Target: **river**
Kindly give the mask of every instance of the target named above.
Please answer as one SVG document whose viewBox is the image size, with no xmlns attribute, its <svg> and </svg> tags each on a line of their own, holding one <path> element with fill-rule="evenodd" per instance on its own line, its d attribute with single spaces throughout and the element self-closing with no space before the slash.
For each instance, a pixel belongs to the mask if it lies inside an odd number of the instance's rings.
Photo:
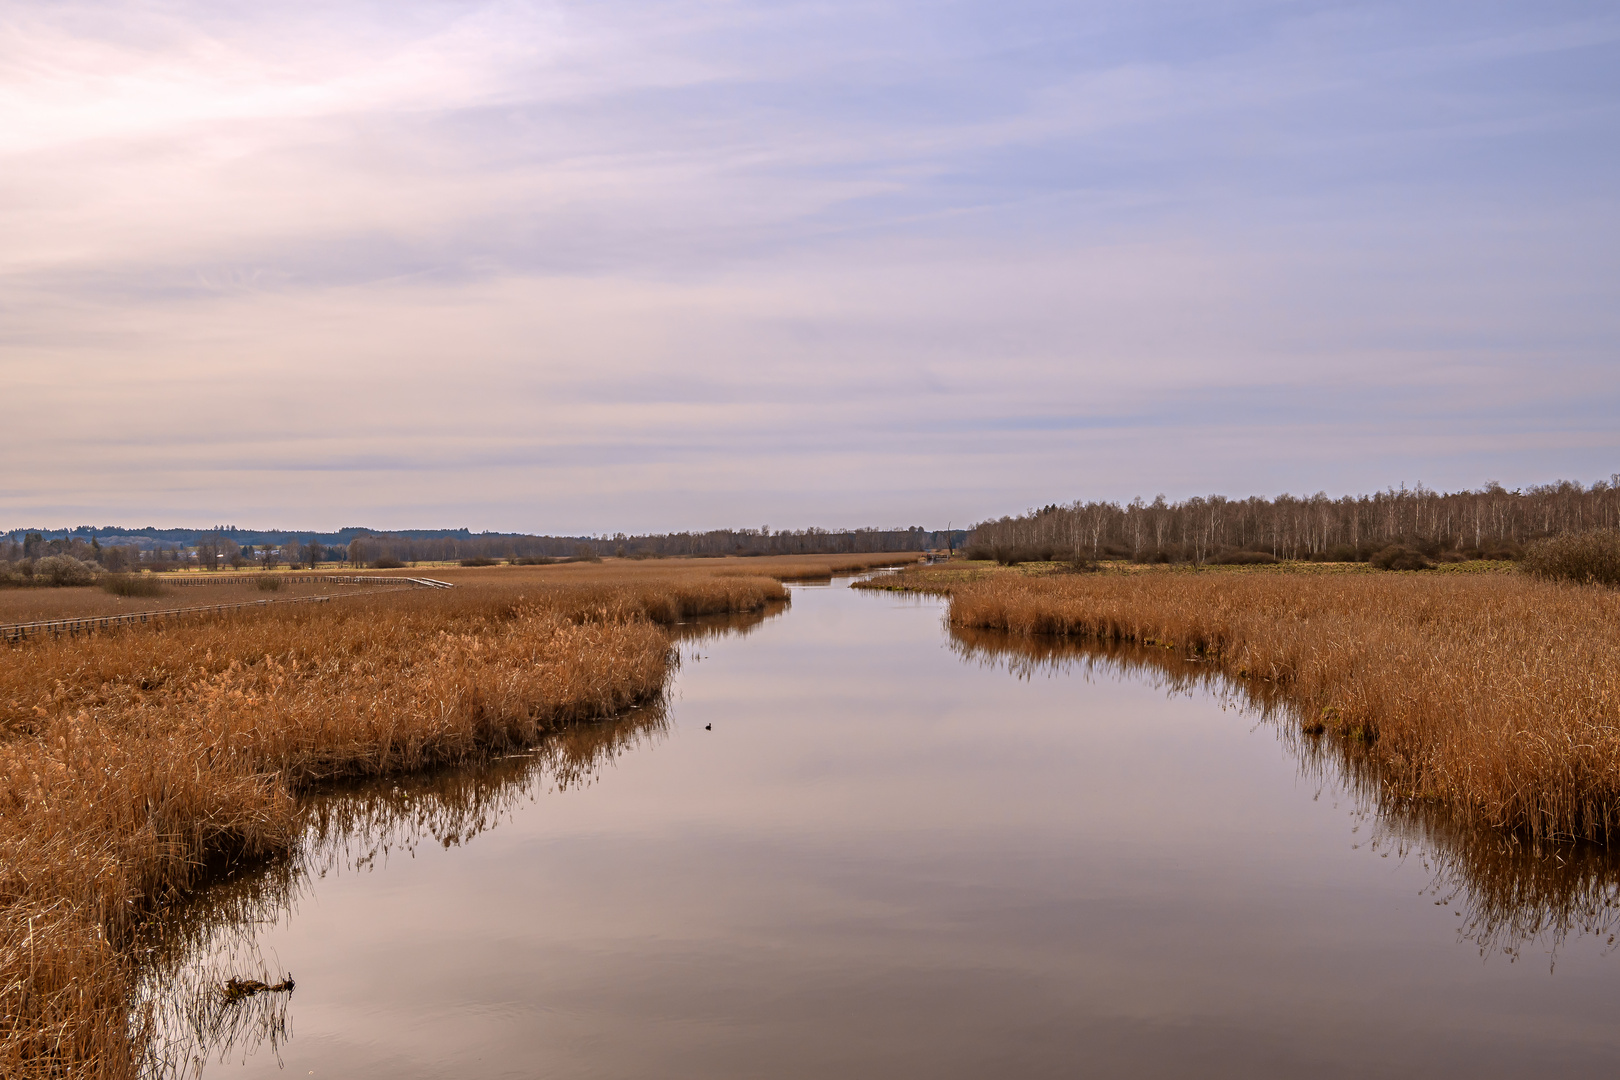
<svg viewBox="0 0 1620 1080">
<path fill-rule="evenodd" d="M 1591 1074 L 1620 1063 L 1620 958 L 1612 954 L 1616 860 L 1595 851 L 1525 852 L 1498 835 L 1461 832 L 1376 803 L 1376 785 L 1353 764 L 1176 659 L 948 634 L 939 602 L 843 587 L 794 587 L 790 609 L 688 637 L 668 704 L 476 769 L 354 788 L 313 799 L 302 856 L 209 892 L 175 930 L 149 981 L 177 1068 L 211 1077 L 1184 1077 Z M 296 990 L 224 1007 L 187 994 L 229 973 L 296 980 Z"/>
</svg>

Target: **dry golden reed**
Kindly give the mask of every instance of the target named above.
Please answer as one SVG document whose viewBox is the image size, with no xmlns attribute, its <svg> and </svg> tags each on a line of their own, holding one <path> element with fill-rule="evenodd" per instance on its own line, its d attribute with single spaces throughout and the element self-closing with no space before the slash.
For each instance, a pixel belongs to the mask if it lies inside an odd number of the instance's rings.
<svg viewBox="0 0 1620 1080">
<path fill-rule="evenodd" d="M 759 561 L 763 564 L 756 568 L 745 565 L 718 571 L 722 576 L 763 574 L 779 581 L 816 581 L 838 576 L 863 573 L 880 567 L 887 567 L 916 562 L 921 557 L 911 553 L 881 553 L 837 556 L 784 557 Z"/>
<path fill-rule="evenodd" d="M 472 758 L 535 739 L 572 722 L 616 712 L 662 693 L 673 657 L 668 634 L 656 625 L 697 615 L 756 609 L 785 595 L 779 583 L 758 577 L 722 580 L 691 575 L 667 581 L 474 583 L 453 592 L 394 593 L 32 643 L 0 654 L 0 1076 L 129 1077 L 136 1072 L 146 1029 L 144 1017 L 130 1014 L 134 967 L 126 948 L 141 920 L 197 883 L 212 866 L 282 852 L 293 841 L 296 791 L 327 778 L 403 771 Z"/>
<path fill-rule="evenodd" d="M 958 626 L 1163 645 L 1215 659 L 1229 675 L 1280 682 L 1308 728 L 1365 740 L 1392 794 L 1446 804 L 1465 820 L 1535 835 L 1611 841 L 1620 831 L 1620 594 L 1600 587 L 1540 582 L 1509 575 L 1382 575 L 1200 574 L 1077 575 L 1040 578 L 1008 573 L 952 586 L 949 619 Z"/>
</svg>

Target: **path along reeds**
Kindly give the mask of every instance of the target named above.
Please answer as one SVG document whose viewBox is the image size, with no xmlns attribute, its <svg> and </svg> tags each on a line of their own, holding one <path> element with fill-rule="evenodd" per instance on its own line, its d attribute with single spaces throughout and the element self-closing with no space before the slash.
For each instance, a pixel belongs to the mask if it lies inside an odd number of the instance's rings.
<svg viewBox="0 0 1620 1080">
<path fill-rule="evenodd" d="M 1038 576 L 1004 573 L 935 588 L 948 593 L 952 625 L 1158 645 L 1201 657 L 1235 678 L 1280 683 L 1305 729 L 1364 741 L 1392 795 L 1444 804 L 1468 821 L 1546 838 L 1581 838 L 1609 843 L 1620 837 L 1620 592 L 1598 586 L 1539 582 L 1515 575 L 1383 574 L 1379 575 L 1181 574 L 1165 573 Z"/>
<path fill-rule="evenodd" d="M 472 584 L 455 591 L 375 596 L 26 644 L 0 654 L 0 1076 L 131 1077 L 140 1069 L 148 1022 L 131 1008 L 136 963 L 127 948 L 142 921 L 226 864 L 276 855 L 294 841 L 295 793 L 330 778 L 399 772 L 474 758 L 534 740 L 574 722 L 611 714 L 661 694 L 673 659 L 669 635 L 657 625 L 703 614 L 757 609 L 785 593 L 769 579 L 685 577 L 666 581 Z"/>
</svg>

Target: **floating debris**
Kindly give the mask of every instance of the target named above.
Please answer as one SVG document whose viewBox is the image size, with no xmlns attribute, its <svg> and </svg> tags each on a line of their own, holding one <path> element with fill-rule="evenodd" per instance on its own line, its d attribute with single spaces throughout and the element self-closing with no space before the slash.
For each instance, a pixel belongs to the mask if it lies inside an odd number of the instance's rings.
<svg viewBox="0 0 1620 1080">
<path fill-rule="evenodd" d="M 289 973 L 280 983 L 270 984 L 256 980 L 245 980 L 233 978 L 226 982 L 223 989 L 224 996 L 229 1001 L 239 1001 L 257 994 L 269 992 L 292 992 L 295 986 L 294 980 Z"/>
</svg>

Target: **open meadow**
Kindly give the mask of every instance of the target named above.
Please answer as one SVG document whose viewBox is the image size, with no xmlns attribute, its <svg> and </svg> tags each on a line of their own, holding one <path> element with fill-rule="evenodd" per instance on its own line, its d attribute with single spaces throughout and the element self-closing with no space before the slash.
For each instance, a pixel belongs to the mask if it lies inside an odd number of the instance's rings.
<svg viewBox="0 0 1620 1080">
<path fill-rule="evenodd" d="M 786 598 L 760 558 L 741 572 L 732 560 L 439 570 L 457 589 L 365 590 L 328 604 L 274 606 L 7 646 L 0 680 L 0 1072 L 7 1076 L 133 1077 L 141 1068 L 149 1018 L 130 1011 L 138 961 L 128 950 L 143 922 L 212 876 L 288 849 L 297 793 L 334 778 L 382 775 L 477 759 L 660 697 L 674 662 L 669 626 L 696 616 L 756 611 Z"/>
</svg>

